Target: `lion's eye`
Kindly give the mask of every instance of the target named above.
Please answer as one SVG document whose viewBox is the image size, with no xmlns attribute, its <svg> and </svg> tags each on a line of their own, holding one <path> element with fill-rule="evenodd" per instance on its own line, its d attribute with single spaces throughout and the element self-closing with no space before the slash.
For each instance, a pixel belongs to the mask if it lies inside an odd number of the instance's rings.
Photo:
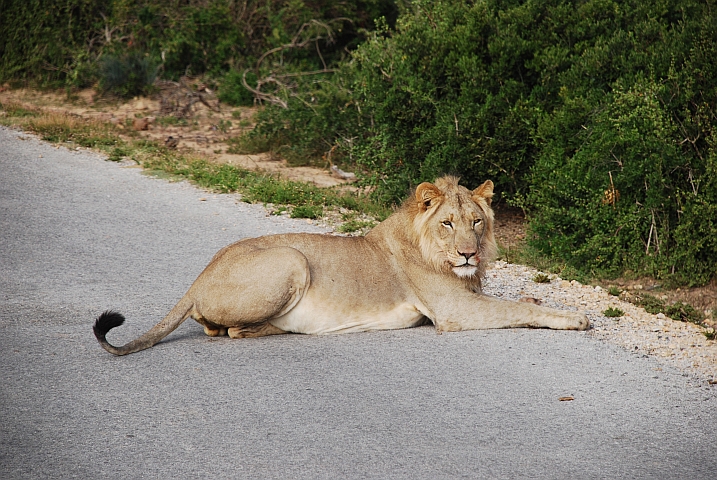
<svg viewBox="0 0 717 480">
<path fill-rule="evenodd" d="M 475 219 L 473 222 L 473 226 L 475 227 L 481 224 L 482 222 L 482 220 L 480 219 Z"/>
<path fill-rule="evenodd" d="M 453 228 L 452 222 L 451 222 L 447 220 L 442 222 L 442 225 L 446 226 L 448 228 Z"/>
</svg>

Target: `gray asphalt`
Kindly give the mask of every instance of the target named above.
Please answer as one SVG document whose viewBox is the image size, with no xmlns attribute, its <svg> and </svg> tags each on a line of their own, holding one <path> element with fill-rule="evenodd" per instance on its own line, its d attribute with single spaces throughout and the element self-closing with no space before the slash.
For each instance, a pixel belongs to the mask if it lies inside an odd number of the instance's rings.
<svg viewBox="0 0 717 480">
<path fill-rule="evenodd" d="M 262 207 L 238 203 L 234 196 L 209 194 L 187 185 L 144 176 L 139 169 L 107 162 L 95 154 L 58 149 L 18 132 L 0 128 L 0 478 L 568 478 L 717 478 L 716 389 L 642 356 L 600 342 L 583 333 L 540 330 L 504 330 L 436 335 L 432 328 L 319 337 L 294 335 L 238 340 L 205 338 L 201 326 L 190 320 L 153 349 L 118 358 L 101 349 L 90 331 L 94 318 L 106 308 L 118 309 L 128 317 L 127 323 L 109 334 L 110 341 L 119 345 L 148 329 L 171 308 L 218 249 L 239 238 L 288 231 L 319 231 L 304 221 L 266 217 Z"/>
</svg>

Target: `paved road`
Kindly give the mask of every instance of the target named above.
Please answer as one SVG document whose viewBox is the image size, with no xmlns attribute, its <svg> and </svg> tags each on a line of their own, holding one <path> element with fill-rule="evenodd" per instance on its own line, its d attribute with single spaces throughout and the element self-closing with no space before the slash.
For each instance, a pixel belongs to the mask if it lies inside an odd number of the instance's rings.
<svg viewBox="0 0 717 480">
<path fill-rule="evenodd" d="M 582 333 L 539 330 L 510 330 L 436 335 L 432 328 L 321 337 L 292 335 L 243 340 L 207 339 L 198 324 L 189 320 L 155 348 L 125 357 L 113 357 L 99 347 L 91 332 L 92 319 L 104 309 L 115 308 L 128 315 L 128 324 L 110 333 L 110 341 L 120 344 L 154 325 L 179 298 L 217 249 L 238 238 L 282 231 L 318 230 L 305 222 L 266 217 L 262 209 L 176 183 L 145 177 L 138 169 L 105 162 L 93 154 L 61 150 L 0 127 L 0 478 L 548 478 L 717 478 L 716 392 L 651 360 L 596 341 Z M 576 400 L 562 403 L 557 398 L 569 395 Z"/>
</svg>

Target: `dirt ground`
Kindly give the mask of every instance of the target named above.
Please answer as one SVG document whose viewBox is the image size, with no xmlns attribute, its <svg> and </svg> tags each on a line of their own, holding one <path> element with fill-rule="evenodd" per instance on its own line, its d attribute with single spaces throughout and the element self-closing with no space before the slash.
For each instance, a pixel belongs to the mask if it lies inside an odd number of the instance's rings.
<svg viewBox="0 0 717 480">
<path fill-rule="evenodd" d="M 66 113 L 84 118 L 110 122 L 127 131 L 133 131 L 141 137 L 165 143 L 171 137 L 177 141 L 176 148 L 181 151 L 192 152 L 218 163 L 228 163 L 249 169 L 278 174 L 287 179 L 312 183 L 323 188 L 350 183 L 332 175 L 328 164 L 325 169 L 310 167 L 291 167 L 283 160 L 266 153 L 251 155 L 241 155 L 227 153 L 229 139 L 253 128 L 253 119 L 256 109 L 251 107 L 231 107 L 220 105 L 215 101 L 206 103 L 219 108 L 217 112 L 204 103 L 198 101 L 192 105 L 187 114 L 179 118 L 172 114 L 163 115 L 160 94 L 151 98 L 137 97 L 126 102 L 101 97 L 92 89 L 82 90 L 69 97 L 65 92 L 41 91 L 26 89 L 4 90 L 0 89 L 0 102 L 14 103 L 39 108 L 49 112 Z M 135 119 L 139 127 L 143 122 L 147 118 L 147 128 L 139 131 L 134 127 Z"/>
<path fill-rule="evenodd" d="M 196 100 L 181 118 L 167 113 L 166 103 L 161 101 L 161 93 L 152 98 L 139 97 L 128 101 L 120 101 L 99 97 L 93 89 L 83 90 L 68 97 L 65 92 L 45 92 L 34 90 L 0 88 L 0 102 L 21 104 L 53 112 L 70 114 L 84 118 L 110 122 L 129 133 L 160 142 L 176 140 L 178 150 L 203 156 L 211 161 L 236 165 L 249 169 L 277 174 L 288 179 L 311 183 L 323 187 L 345 185 L 350 189 L 350 182 L 333 175 L 327 163 L 326 168 L 288 166 L 286 161 L 265 153 L 253 155 L 241 155 L 227 153 L 229 139 L 253 128 L 255 108 L 222 106 L 215 100 L 204 103 Z M 620 279 L 600 285 L 604 287 L 614 285 L 625 290 L 645 291 L 670 303 L 683 301 L 706 313 L 709 319 L 706 323 L 714 325 L 713 312 L 717 312 L 717 281 L 705 287 L 670 290 L 662 288 L 658 281 L 651 279 L 629 280 Z M 524 216 L 520 210 L 498 205 L 496 209 L 496 238 L 504 248 L 513 248 L 524 242 L 526 232 Z M 146 118 L 147 129 L 137 130 L 144 123 Z"/>
</svg>

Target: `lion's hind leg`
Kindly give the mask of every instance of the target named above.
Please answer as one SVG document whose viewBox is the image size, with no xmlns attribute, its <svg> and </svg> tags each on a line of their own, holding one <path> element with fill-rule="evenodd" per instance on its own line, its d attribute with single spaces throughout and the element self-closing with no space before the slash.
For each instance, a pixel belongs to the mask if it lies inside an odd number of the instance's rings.
<svg viewBox="0 0 717 480">
<path fill-rule="evenodd" d="M 279 328 L 268 322 L 260 325 L 249 325 L 238 327 L 231 327 L 226 330 L 230 338 L 234 339 L 243 338 L 252 338 L 271 335 L 283 334 L 288 332 Z"/>
<path fill-rule="evenodd" d="M 310 286 L 310 271 L 307 258 L 300 252 L 290 247 L 246 248 L 240 243 L 221 252 L 197 279 L 188 292 L 194 303 L 193 318 L 204 327 L 205 333 L 210 336 L 228 335 L 232 338 L 247 338 L 279 334 L 287 332 L 271 324 L 271 320 L 286 314 L 296 306 Z"/>
<path fill-rule="evenodd" d="M 197 316 L 200 318 L 195 318 L 196 321 L 204 327 L 204 333 L 208 336 L 212 337 L 223 336 L 227 335 L 227 328 L 219 325 L 214 324 L 201 317 Z"/>
</svg>

